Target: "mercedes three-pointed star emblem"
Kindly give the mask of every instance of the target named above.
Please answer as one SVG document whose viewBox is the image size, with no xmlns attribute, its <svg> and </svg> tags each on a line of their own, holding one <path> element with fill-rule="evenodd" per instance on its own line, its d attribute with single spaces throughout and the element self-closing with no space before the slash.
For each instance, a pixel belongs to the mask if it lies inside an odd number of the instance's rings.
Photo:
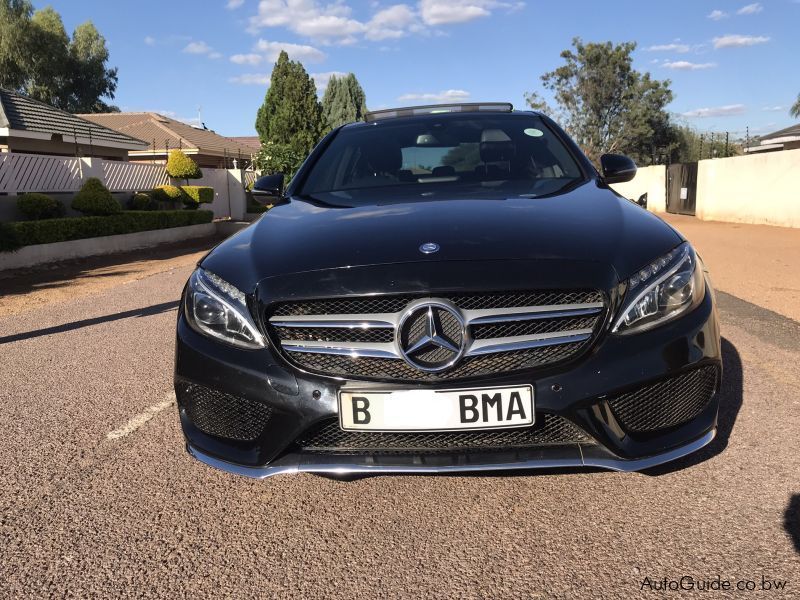
<svg viewBox="0 0 800 600">
<path fill-rule="evenodd" d="M 408 364 L 420 370 L 433 373 L 443 371 L 453 366 L 461 357 L 465 349 L 466 341 L 466 328 L 464 320 L 457 309 L 446 301 L 430 300 L 419 301 L 411 305 L 402 318 L 397 331 L 397 342 L 401 354 Z"/>
</svg>

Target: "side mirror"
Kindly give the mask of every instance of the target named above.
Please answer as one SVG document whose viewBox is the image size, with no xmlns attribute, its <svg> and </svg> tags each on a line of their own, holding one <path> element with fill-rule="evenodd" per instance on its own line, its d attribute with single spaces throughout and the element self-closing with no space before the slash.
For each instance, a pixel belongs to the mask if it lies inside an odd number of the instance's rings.
<svg viewBox="0 0 800 600">
<path fill-rule="evenodd" d="M 636 202 L 639 206 L 645 209 L 647 209 L 647 205 L 648 195 L 649 194 L 645 193 L 640 196 Z"/>
<path fill-rule="evenodd" d="M 264 176 L 256 180 L 251 191 L 253 198 L 260 203 L 265 204 L 272 204 L 274 200 L 278 200 L 282 197 L 284 185 L 284 175 L 281 173 Z"/>
<path fill-rule="evenodd" d="M 606 184 L 627 182 L 632 180 L 636 176 L 637 167 L 634 161 L 626 156 L 615 154 L 605 154 L 600 157 L 602 176 Z"/>
</svg>

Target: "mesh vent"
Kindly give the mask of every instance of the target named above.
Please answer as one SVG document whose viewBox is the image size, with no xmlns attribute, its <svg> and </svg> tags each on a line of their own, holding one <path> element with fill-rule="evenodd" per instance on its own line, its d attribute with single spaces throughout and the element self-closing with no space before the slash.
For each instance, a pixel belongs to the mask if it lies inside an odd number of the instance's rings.
<svg viewBox="0 0 800 600">
<path fill-rule="evenodd" d="M 340 377 L 367 378 L 416 381 L 430 381 L 474 377 L 490 374 L 511 372 L 544 366 L 570 358 L 587 346 L 588 342 L 579 342 L 533 349 L 500 353 L 466 358 L 451 370 L 435 374 L 422 372 L 400 360 L 373 358 L 354 358 L 338 355 L 303 353 L 290 353 L 291 358 L 297 363 L 308 369 Z"/>
<path fill-rule="evenodd" d="M 716 367 L 710 366 L 694 370 L 620 395 L 609 401 L 613 413 L 627 431 L 634 433 L 653 432 L 685 424 L 698 416 L 710 401 L 715 391 L 719 374 Z"/>
<path fill-rule="evenodd" d="M 342 430 L 335 419 L 325 421 L 297 440 L 296 444 L 302 452 L 321 453 L 440 453 L 473 450 L 501 450 L 581 443 L 592 443 L 591 439 L 568 420 L 552 414 L 539 414 L 539 422 L 532 427 L 524 428 L 488 431 L 427 432 L 393 433 Z"/>
<path fill-rule="evenodd" d="M 279 304 L 271 314 L 276 316 L 301 315 L 339 314 L 380 313 L 390 313 L 402 311 L 413 298 L 410 296 L 393 296 L 389 297 L 354 298 L 314 300 Z"/>
<path fill-rule="evenodd" d="M 465 294 L 449 296 L 449 299 L 463 310 L 474 310 L 490 308 L 507 308 L 527 306 L 602 302 L 603 298 L 600 292 L 593 290 L 587 291 L 552 291 L 530 292 L 507 292 L 480 294 Z"/>
<path fill-rule="evenodd" d="M 188 383 L 183 385 L 181 399 L 188 417 L 197 428 L 207 434 L 230 439 L 245 441 L 252 441 L 260 436 L 270 418 L 272 409 L 264 404 L 248 400 L 202 386 Z"/>
</svg>

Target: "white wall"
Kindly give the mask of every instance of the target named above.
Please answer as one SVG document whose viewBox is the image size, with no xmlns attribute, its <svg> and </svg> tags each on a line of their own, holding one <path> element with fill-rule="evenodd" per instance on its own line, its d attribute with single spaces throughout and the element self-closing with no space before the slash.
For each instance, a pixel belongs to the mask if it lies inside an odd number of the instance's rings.
<svg viewBox="0 0 800 600">
<path fill-rule="evenodd" d="M 666 167 L 662 165 L 651 166 L 639 168 L 633 180 L 629 182 L 611 185 L 613 189 L 625 197 L 635 201 L 644 193 L 648 193 L 648 202 L 647 209 L 653 212 L 666 212 Z"/>
<path fill-rule="evenodd" d="M 702 219 L 800 228 L 800 149 L 726 158 L 699 161 L 696 216 Z"/>
</svg>

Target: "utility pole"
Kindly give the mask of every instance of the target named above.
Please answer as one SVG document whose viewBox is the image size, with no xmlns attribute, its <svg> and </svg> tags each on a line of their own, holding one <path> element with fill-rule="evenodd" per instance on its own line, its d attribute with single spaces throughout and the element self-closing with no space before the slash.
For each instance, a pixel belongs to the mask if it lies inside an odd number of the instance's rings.
<svg viewBox="0 0 800 600">
<path fill-rule="evenodd" d="M 728 157 L 729 155 L 729 133 L 730 132 L 726 131 L 725 142 L 725 155 L 723 156 Z"/>
</svg>

